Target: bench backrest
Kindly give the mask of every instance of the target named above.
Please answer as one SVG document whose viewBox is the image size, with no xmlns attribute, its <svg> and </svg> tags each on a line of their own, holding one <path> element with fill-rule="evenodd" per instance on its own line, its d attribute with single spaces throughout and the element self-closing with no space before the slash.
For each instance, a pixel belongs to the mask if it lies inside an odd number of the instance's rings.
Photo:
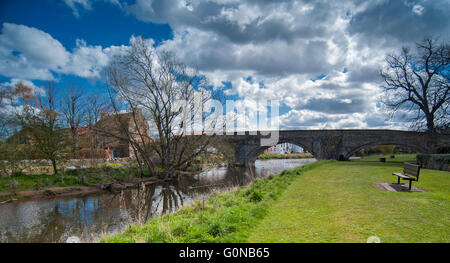
<svg viewBox="0 0 450 263">
<path fill-rule="evenodd" d="M 404 168 L 403 173 L 409 176 L 417 177 L 416 178 L 417 181 L 419 176 L 420 170 L 420 165 L 418 165 L 410 163 L 405 162 L 404 164 Z"/>
</svg>

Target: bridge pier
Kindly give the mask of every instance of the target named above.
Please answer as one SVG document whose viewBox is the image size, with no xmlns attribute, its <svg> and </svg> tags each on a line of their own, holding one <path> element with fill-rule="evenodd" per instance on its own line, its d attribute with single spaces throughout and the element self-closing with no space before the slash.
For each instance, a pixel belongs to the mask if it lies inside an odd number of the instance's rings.
<svg viewBox="0 0 450 263">
<path fill-rule="evenodd" d="M 260 144 L 249 143 L 245 143 L 247 144 L 240 144 L 237 146 L 235 151 L 234 166 L 240 166 L 245 167 L 254 166 L 254 164 L 259 154 L 263 151 L 259 145 Z"/>
</svg>

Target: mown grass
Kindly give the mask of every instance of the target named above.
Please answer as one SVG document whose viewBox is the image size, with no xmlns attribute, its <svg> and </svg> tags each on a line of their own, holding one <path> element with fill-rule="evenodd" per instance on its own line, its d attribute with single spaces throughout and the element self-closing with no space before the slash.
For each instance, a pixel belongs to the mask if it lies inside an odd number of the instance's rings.
<svg viewBox="0 0 450 263">
<path fill-rule="evenodd" d="M 414 185 L 429 191 L 425 193 L 411 192 L 390 192 L 376 188 L 376 182 L 394 182 L 398 179 L 390 173 L 402 171 L 403 161 L 415 162 L 415 155 L 397 155 L 393 160 L 386 156 L 387 163 L 382 163 L 377 160 L 382 156 L 372 156 L 353 161 L 328 163 L 306 172 L 286 189 L 275 204 L 270 209 L 269 213 L 258 225 L 251 234 L 247 241 L 252 242 L 366 242 L 369 236 L 378 236 L 382 242 L 450 242 L 450 172 L 422 169 L 419 178 L 419 182 L 413 182 Z"/>
<path fill-rule="evenodd" d="M 103 237 L 102 242 L 225 242 L 242 242 L 246 241 L 252 230 L 267 214 L 271 205 L 278 199 L 284 189 L 304 172 L 328 162 L 319 162 L 300 167 L 261 179 L 257 179 L 250 186 L 225 193 L 213 195 L 207 202 L 198 201 L 191 206 L 185 207 L 172 214 L 168 214 L 155 218 L 144 224 L 135 224 L 131 225 L 119 234 Z"/>
<path fill-rule="evenodd" d="M 314 158 L 314 156 L 310 153 L 289 153 L 287 154 L 262 154 L 258 156 L 258 159 L 293 159 L 310 158 Z"/>
</svg>

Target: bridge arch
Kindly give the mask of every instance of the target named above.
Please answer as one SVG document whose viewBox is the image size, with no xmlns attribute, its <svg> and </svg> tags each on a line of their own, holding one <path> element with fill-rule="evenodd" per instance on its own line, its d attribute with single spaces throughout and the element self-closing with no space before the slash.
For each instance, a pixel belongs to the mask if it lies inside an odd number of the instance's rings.
<svg viewBox="0 0 450 263">
<path fill-rule="evenodd" d="M 352 149 L 346 153 L 343 153 L 342 156 L 344 160 L 348 160 L 352 155 L 363 149 L 368 148 L 379 145 L 391 145 L 402 146 L 410 148 L 415 150 L 418 152 L 426 152 L 427 150 L 420 145 L 412 143 L 401 143 L 393 141 L 376 141 L 378 142 L 373 142 L 365 143 Z"/>
<path fill-rule="evenodd" d="M 254 163 L 259 155 L 263 154 L 265 150 L 273 146 L 258 146 L 260 147 L 255 147 L 247 152 L 245 157 L 246 157 L 247 162 L 252 163 Z M 308 152 L 314 155 L 312 152 L 311 148 L 305 143 L 299 142 L 295 140 L 281 140 L 274 146 L 279 145 L 285 143 L 289 143 L 300 147 L 304 149 L 303 150 Z"/>
</svg>

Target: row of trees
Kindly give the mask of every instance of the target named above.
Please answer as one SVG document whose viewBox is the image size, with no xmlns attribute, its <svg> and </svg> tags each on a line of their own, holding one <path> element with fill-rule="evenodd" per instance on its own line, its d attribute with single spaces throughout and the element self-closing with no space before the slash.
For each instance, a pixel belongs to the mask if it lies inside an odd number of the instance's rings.
<svg viewBox="0 0 450 263">
<path fill-rule="evenodd" d="M 170 175 L 177 171 L 188 169 L 195 159 L 204 154 L 215 140 L 214 136 L 201 135 L 207 131 L 215 130 L 219 116 L 209 114 L 213 97 L 207 89 L 207 82 L 194 71 L 177 61 L 168 53 L 158 53 L 141 38 L 136 38 L 128 51 L 115 57 L 106 73 L 107 86 L 104 93 L 95 92 L 88 96 L 80 86 L 72 85 L 58 87 L 52 82 L 46 83 L 41 93 L 20 83 L 8 90 L 2 90 L 1 96 L 8 98 L 2 108 L 10 110 L 3 110 L 2 127 L 3 141 L 1 145 L 2 159 L 6 159 L 11 164 L 20 159 L 46 159 L 51 161 L 54 173 L 58 173 L 57 162 L 64 159 L 77 157 L 80 129 L 87 129 L 92 133 L 89 139 L 91 158 L 95 157 L 96 147 L 96 135 L 106 136 L 128 142 L 143 172 Z M 100 128 L 95 124 L 99 121 L 101 114 L 106 112 L 115 120 L 113 126 Z M 194 129 L 201 136 L 193 136 Z M 122 117 L 124 112 L 128 112 L 127 118 Z"/>
<path fill-rule="evenodd" d="M 101 112 L 108 109 L 106 101 L 102 100 L 100 96 L 95 94 L 85 95 L 81 87 L 72 85 L 57 87 L 54 82 L 47 82 L 42 89 L 34 89 L 21 83 L 7 89 L 2 90 L 1 132 L 0 157 L 4 165 L 3 170 L 8 169 L 12 171 L 19 168 L 19 162 L 31 159 L 45 159 L 51 162 L 55 175 L 58 171 L 56 162 L 69 158 L 74 158 L 78 142 L 78 130 L 84 126 L 91 126 L 98 121 Z M 91 149 L 95 150 L 94 135 L 91 141 Z"/>
</svg>

